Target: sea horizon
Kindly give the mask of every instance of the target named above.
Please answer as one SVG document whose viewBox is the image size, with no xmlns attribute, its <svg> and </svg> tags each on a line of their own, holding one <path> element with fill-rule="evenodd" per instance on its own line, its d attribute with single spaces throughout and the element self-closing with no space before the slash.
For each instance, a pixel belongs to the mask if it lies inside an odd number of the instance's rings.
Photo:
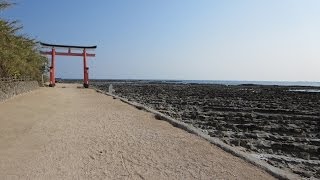
<svg viewBox="0 0 320 180">
<path fill-rule="evenodd" d="M 262 80 L 262 81 L 242 80 L 191 80 L 171 79 L 103 79 L 98 78 L 96 79 L 91 79 L 91 81 L 131 81 L 154 82 L 169 83 L 190 84 L 212 84 L 233 85 L 251 84 L 258 85 L 269 85 L 288 86 L 305 86 L 320 87 L 320 82 L 314 81 L 266 81 Z M 81 80 L 83 79 L 69 78 L 59 78 L 57 79 L 70 80 Z"/>
</svg>

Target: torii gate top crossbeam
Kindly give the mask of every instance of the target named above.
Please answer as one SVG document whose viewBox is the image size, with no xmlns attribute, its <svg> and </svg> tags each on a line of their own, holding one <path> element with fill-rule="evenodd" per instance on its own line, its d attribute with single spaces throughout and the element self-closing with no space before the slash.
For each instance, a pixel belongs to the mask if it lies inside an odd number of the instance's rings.
<svg viewBox="0 0 320 180">
<path fill-rule="evenodd" d="M 68 45 L 64 45 L 50 44 L 41 42 L 39 43 L 43 46 L 50 47 L 56 47 L 67 48 L 71 48 L 86 49 L 95 49 L 97 48 L 96 44 L 95 46 L 78 46 Z"/>
</svg>

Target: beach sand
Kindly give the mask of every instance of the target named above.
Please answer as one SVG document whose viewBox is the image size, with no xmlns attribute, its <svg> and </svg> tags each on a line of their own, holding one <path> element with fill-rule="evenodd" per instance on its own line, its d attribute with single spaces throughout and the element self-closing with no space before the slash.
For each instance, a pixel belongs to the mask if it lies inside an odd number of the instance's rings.
<svg viewBox="0 0 320 180">
<path fill-rule="evenodd" d="M 78 85 L 62 84 L 55 88 L 43 88 L 14 98 L 0 104 L 0 179 L 275 179 L 260 169 L 222 150 L 197 136 L 176 128 L 164 121 L 156 120 L 152 114 L 135 108 L 111 97 L 100 94 L 91 89 L 76 88 Z"/>
</svg>

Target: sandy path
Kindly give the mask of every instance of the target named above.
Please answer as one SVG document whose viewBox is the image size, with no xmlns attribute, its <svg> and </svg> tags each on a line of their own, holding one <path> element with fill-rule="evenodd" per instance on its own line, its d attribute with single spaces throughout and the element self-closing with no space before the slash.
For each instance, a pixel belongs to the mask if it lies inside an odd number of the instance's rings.
<svg viewBox="0 0 320 180">
<path fill-rule="evenodd" d="M 105 95 L 97 93 L 91 89 L 79 89 L 72 85 L 62 85 L 68 88 L 42 88 L 27 94 L 16 97 L 0 104 L 0 179 L 273 179 L 270 175 L 238 158 L 227 153 L 196 136 L 174 127 L 167 122 L 156 120 L 152 114 L 140 110 Z"/>
</svg>

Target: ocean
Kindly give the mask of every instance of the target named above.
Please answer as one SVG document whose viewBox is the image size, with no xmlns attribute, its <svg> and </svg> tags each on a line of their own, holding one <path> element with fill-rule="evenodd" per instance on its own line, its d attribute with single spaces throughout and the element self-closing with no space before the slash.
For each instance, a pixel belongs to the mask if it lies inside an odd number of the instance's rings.
<svg viewBox="0 0 320 180">
<path fill-rule="evenodd" d="M 145 79 L 92 79 L 91 81 L 103 81 L 124 82 L 131 82 L 148 83 L 152 82 L 153 83 L 158 83 L 156 82 L 163 83 L 168 83 L 189 84 L 213 84 L 232 85 L 250 84 L 259 85 L 268 85 L 289 86 L 305 86 L 320 87 L 320 82 L 300 81 L 235 81 L 215 80 L 173 80 Z"/>
<path fill-rule="evenodd" d="M 242 81 L 222 80 L 171 80 L 151 79 L 91 79 L 88 81 L 95 82 L 105 82 L 103 81 L 110 82 L 121 82 L 132 83 L 136 82 L 143 83 L 167 83 L 172 84 L 170 83 L 181 84 L 212 84 L 231 85 L 253 84 L 255 85 L 268 85 L 289 86 L 303 86 L 316 87 L 320 87 L 320 82 L 304 81 Z M 63 79 L 62 77 L 61 81 L 64 82 L 82 82 L 82 79 Z"/>
<path fill-rule="evenodd" d="M 230 81 L 212 80 L 183 80 L 182 83 L 189 83 L 208 84 L 215 84 L 234 85 L 248 84 L 263 85 L 271 85 L 288 86 L 309 86 L 320 87 L 320 82 L 299 81 Z"/>
</svg>

